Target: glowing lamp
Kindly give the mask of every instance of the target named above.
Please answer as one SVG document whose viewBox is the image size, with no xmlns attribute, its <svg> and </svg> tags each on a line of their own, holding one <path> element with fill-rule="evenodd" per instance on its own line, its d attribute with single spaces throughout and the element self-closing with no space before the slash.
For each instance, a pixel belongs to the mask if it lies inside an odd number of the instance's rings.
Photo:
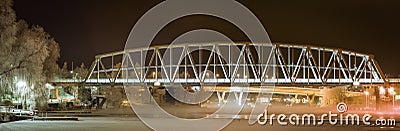
<svg viewBox="0 0 400 131">
<path fill-rule="evenodd" d="M 385 91 L 384 87 L 380 87 L 379 90 L 379 94 L 385 95 L 384 94 L 386 93 L 386 89 Z"/>
<path fill-rule="evenodd" d="M 27 85 L 25 81 L 19 81 L 16 83 L 17 87 L 25 87 Z"/>
<path fill-rule="evenodd" d="M 154 86 L 158 87 L 162 85 L 161 84 L 159 81 L 155 81 L 154 84 Z"/>
</svg>

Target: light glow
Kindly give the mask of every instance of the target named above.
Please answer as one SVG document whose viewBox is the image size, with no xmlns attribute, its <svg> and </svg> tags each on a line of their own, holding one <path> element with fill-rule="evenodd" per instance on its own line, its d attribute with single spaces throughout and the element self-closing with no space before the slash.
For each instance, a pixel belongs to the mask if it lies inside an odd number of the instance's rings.
<svg viewBox="0 0 400 131">
<path fill-rule="evenodd" d="M 158 86 L 157 87 L 161 86 L 161 83 L 159 81 L 155 81 L 154 84 L 154 86 Z"/>
<path fill-rule="evenodd" d="M 384 87 L 380 87 L 379 90 L 379 94 L 385 95 L 384 94 L 386 93 L 386 89 L 385 91 Z"/>
<path fill-rule="evenodd" d="M 395 88 L 392 87 L 388 88 L 388 92 L 392 95 L 396 94 L 395 93 L 394 89 Z"/>
<path fill-rule="evenodd" d="M 17 87 L 25 87 L 27 85 L 25 81 L 19 81 L 16 83 Z"/>
<path fill-rule="evenodd" d="M 369 92 L 368 91 L 364 91 L 364 94 L 368 96 L 369 94 Z"/>
</svg>

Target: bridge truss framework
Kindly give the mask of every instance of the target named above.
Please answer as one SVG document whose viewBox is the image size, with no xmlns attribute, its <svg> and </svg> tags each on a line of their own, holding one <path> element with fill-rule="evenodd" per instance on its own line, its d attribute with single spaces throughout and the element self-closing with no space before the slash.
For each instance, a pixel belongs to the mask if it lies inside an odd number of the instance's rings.
<svg viewBox="0 0 400 131">
<path fill-rule="evenodd" d="M 121 84 L 125 83 L 132 84 L 141 84 L 159 82 L 163 84 L 170 84 L 174 83 L 187 84 L 234 84 L 246 83 L 259 85 L 260 84 L 289 85 L 324 85 L 359 84 L 364 85 L 381 84 L 385 84 L 385 78 L 382 71 L 373 55 L 364 54 L 345 50 L 303 45 L 280 44 L 264 43 L 194 43 L 190 44 L 179 44 L 132 49 L 104 54 L 97 55 L 90 68 L 87 76 L 83 82 L 87 84 Z"/>
</svg>

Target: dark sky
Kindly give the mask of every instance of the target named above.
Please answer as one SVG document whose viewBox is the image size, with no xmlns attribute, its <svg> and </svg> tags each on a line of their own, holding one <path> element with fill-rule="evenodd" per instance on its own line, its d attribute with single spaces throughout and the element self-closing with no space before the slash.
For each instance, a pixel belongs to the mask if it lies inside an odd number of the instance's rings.
<svg viewBox="0 0 400 131">
<path fill-rule="evenodd" d="M 394 75 L 400 74 L 400 47 L 398 40 L 400 33 L 400 0 L 387 0 L 383 1 L 373 0 L 361 0 L 301 1 L 295 0 L 291 1 L 283 0 L 276 1 L 258 0 L 238 1 L 248 7 L 260 20 L 268 32 L 272 42 L 289 43 L 303 43 L 348 49 L 360 52 L 374 54 L 384 72 Z M 132 27 L 143 14 L 161 1 L 146 0 L 138 1 L 129 0 L 124 1 L 86 0 L 15 0 L 14 7 L 18 18 L 26 20 L 30 24 L 43 26 L 61 46 L 61 53 L 60 64 L 65 61 L 79 63 L 84 62 L 88 66 L 93 59 L 94 55 L 123 49 L 127 37 Z M 179 19 L 171 23 L 158 34 L 153 44 L 169 43 L 175 38 L 185 32 L 193 29 L 206 28 L 216 30 L 225 34 L 235 41 L 244 41 L 248 39 L 234 26 L 218 18 L 201 16 L 191 16 Z"/>
</svg>

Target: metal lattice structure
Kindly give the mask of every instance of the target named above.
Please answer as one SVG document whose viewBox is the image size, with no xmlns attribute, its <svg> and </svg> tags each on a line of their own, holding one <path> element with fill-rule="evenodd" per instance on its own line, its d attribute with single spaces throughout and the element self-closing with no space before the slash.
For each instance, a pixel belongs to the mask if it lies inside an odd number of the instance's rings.
<svg viewBox="0 0 400 131">
<path fill-rule="evenodd" d="M 377 62 L 372 55 L 365 54 L 338 49 L 301 45 L 260 43 L 196 43 L 192 44 L 185 44 L 147 47 L 109 53 L 96 56 L 94 61 L 84 82 L 88 84 L 120 84 L 124 83 L 135 84 L 153 83 L 157 81 L 164 84 L 173 83 L 181 83 L 194 84 L 198 83 L 207 84 L 230 84 L 235 83 L 264 84 L 282 84 L 289 85 L 308 84 L 312 85 L 362 84 L 381 84 L 385 83 L 385 78 Z"/>
</svg>

